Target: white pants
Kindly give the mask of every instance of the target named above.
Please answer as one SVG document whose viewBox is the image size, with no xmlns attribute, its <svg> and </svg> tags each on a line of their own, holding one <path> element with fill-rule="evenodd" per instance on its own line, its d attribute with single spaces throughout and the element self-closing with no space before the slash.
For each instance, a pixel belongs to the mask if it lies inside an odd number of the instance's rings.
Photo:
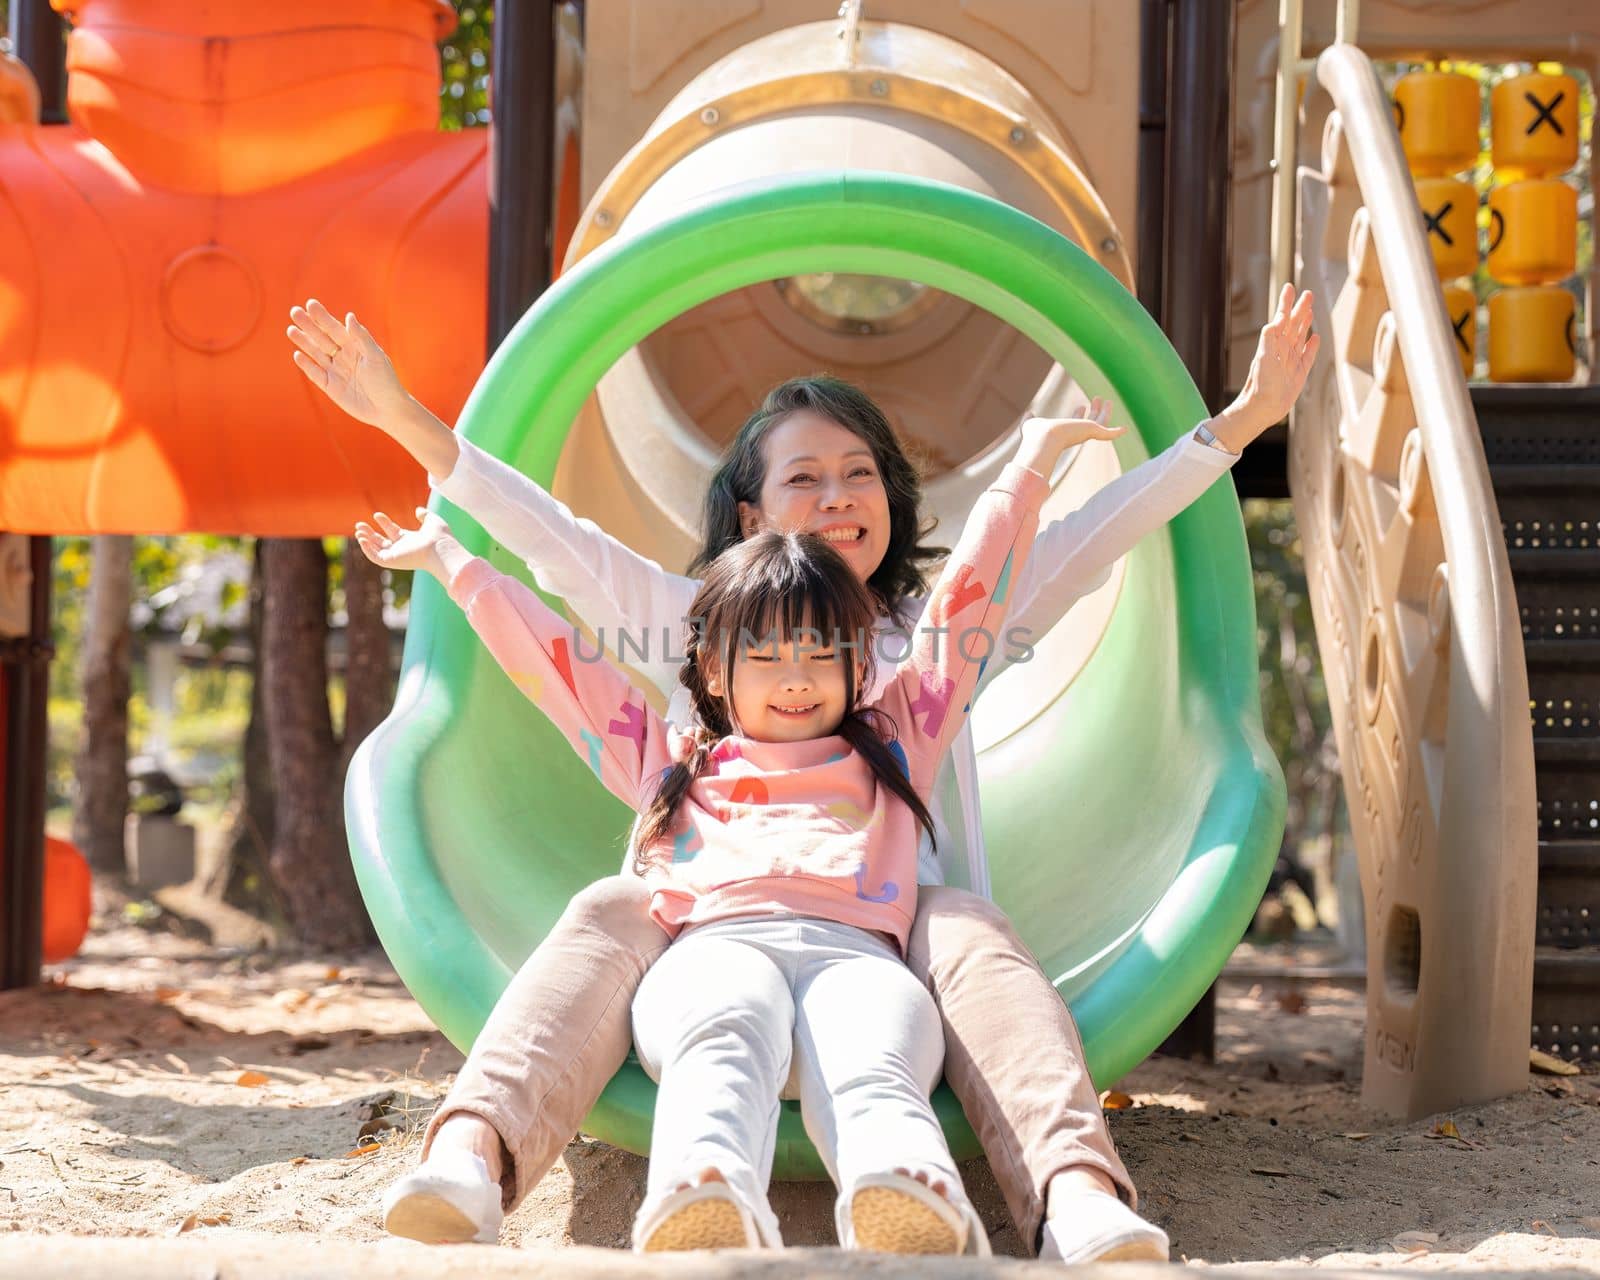
<svg viewBox="0 0 1600 1280">
<path fill-rule="evenodd" d="M 682 934 L 643 978 L 632 1007 L 635 1047 L 646 1070 L 658 1083 L 644 1213 L 683 1183 L 696 1183 L 702 1170 L 716 1168 L 753 1214 L 767 1245 L 781 1245 L 778 1223 L 767 1201 L 781 1096 L 794 1068 L 805 1127 L 845 1203 L 859 1177 L 905 1168 L 946 1184 L 951 1203 L 974 1221 L 929 1097 L 941 1074 L 945 1046 L 940 1020 L 931 996 L 882 937 L 851 926 L 812 918 L 761 916 L 701 925 Z"/>
</svg>

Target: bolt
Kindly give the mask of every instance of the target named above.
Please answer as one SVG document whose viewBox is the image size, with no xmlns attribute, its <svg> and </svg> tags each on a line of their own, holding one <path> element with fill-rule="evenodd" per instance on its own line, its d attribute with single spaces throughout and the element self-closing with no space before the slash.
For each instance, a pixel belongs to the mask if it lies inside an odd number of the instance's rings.
<svg viewBox="0 0 1600 1280">
<path fill-rule="evenodd" d="M 598 211 L 595 218 L 595 222 L 597 226 L 604 228 L 610 227 L 615 219 L 610 210 L 603 209 Z"/>
<path fill-rule="evenodd" d="M 1100 246 L 1102 253 L 1109 255 L 1115 253 L 1118 248 L 1118 241 L 1113 237 L 1109 236 L 1102 239 Z"/>
<path fill-rule="evenodd" d="M 708 126 L 714 126 L 720 121 L 720 112 L 714 107 L 707 107 L 700 112 L 700 119 L 702 123 Z"/>
<path fill-rule="evenodd" d="M 1009 141 L 1015 145 L 1019 145 L 1025 141 L 1027 135 L 1025 129 L 1020 126 L 1013 126 L 1009 133 Z"/>
<path fill-rule="evenodd" d="M 887 81 L 881 78 L 872 80 L 869 87 L 870 92 L 873 96 L 882 97 L 887 96 L 889 87 Z"/>
</svg>

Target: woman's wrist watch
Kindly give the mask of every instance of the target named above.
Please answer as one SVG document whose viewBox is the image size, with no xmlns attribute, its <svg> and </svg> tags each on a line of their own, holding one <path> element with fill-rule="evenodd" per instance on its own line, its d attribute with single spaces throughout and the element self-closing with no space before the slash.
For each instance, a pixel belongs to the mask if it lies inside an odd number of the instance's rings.
<svg viewBox="0 0 1600 1280">
<path fill-rule="evenodd" d="M 1217 436 L 1203 423 L 1196 428 L 1194 435 L 1195 440 L 1214 449 L 1231 455 L 1235 453 L 1219 440 Z"/>
</svg>

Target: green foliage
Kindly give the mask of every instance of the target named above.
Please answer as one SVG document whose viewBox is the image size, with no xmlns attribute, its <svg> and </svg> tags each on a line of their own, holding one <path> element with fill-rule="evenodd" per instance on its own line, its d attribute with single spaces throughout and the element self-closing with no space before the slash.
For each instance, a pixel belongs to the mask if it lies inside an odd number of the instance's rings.
<svg viewBox="0 0 1600 1280">
<path fill-rule="evenodd" d="M 459 26 L 440 46 L 442 79 L 440 101 L 441 129 L 451 131 L 488 124 L 489 116 L 487 97 L 493 16 L 493 0 L 454 0 Z"/>
<path fill-rule="evenodd" d="M 1257 613 L 1257 640 L 1264 728 L 1273 751 L 1283 765 L 1290 794 L 1284 845 L 1292 854 L 1305 842 L 1331 833 L 1338 818 L 1338 765 L 1327 692 L 1316 644 L 1302 545 L 1290 501 L 1249 500 L 1242 504 L 1251 556 Z"/>
</svg>

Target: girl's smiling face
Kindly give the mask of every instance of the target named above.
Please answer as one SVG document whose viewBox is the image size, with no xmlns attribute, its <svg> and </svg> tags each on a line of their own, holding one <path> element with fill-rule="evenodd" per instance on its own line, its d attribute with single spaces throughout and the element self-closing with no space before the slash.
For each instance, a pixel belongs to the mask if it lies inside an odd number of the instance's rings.
<svg viewBox="0 0 1600 1280">
<path fill-rule="evenodd" d="M 715 697 L 728 697 L 736 730 L 745 737 L 764 742 L 802 741 L 828 736 L 837 730 L 849 707 L 845 664 L 859 651 L 819 638 L 816 632 L 804 628 L 788 636 L 773 630 L 760 635 L 744 637 L 735 650 L 731 696 L 727 695 L 721 669 L 711 663 L 706 676 L 706 689 Z"/>
<path fill-rule="evenodd" d="M 834 421 L 808 410 L 797 411 L 767 433 L 761 444 L 766 469 L 758 503 L 739 502 L 740 531 L 746 538 L 763 529 L 816 534 L 825 538 L 862 582 L 866 582 L 882 563 L 890 538 L 890 511 L 888 497 L 877 461 L 867 441 Z"/>
</svg>

